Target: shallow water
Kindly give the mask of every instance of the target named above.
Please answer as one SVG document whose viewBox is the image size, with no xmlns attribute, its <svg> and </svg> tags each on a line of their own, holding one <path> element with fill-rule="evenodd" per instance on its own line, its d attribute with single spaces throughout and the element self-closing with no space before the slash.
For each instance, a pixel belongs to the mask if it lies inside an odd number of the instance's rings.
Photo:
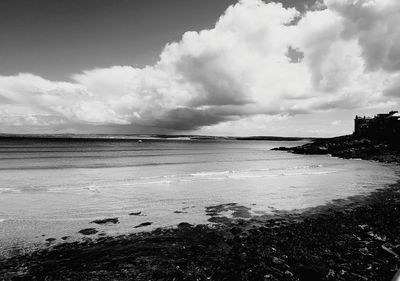
<svg viewBox="0 0 400 281">
<path fill-rule="evenodd" d="M 183 221 L 191 223 L 207 223 L 206 206 L 234 202 L 251 208 L 254 213 L 270 213 L 276 210 L 286 210 L 306 208 L 321 205 L 333 200 L 359 194 L 365 194 L 396 180 L 395 167 L 374 162 L 338 159 L 326 156 L 297 155 L 279 151 L 270 151 L 271 147 L 300 145 L 304 142 L 173 140 L 145 140 L 141 143 L 134 141 L 94 141 L 54 142 L 43 140 L 0 141 L 0 254 L 10 253 L 10 250 L 42 243 L 46 238 L 53 237 L 59 241 L 62 236 L 82 237 L 76 232 L 83 228 L 93 227 L 110 235 L 145 230 L 160 226 L 171 226 Z M 119 217 L 120 224 L 100 226 L 90 223 L 93 219 Z M 134 226 L 147 221 L 154 223 L 151 227 L 133 229 Z M 130 216 L 129 213 L 141 211 L 142 216 Z"/>
</svg>

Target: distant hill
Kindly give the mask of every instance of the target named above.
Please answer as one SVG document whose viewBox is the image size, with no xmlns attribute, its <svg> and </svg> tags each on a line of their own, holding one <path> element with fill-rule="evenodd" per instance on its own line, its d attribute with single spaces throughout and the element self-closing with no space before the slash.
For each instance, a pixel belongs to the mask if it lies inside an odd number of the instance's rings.
<svg viewBox="0 0 400 281">
<path fill-rule="evenodd" d="M 128 135 L 92 134 L 0 134 L 0 139 L 15 140 L 26 140 L 43 139 L 55 141 L 98 141 L 108 141 L 147 140 L 165 139 L 184 140 L 244 140 L 267 141 L 290 141 L 309 140 L 313 140 L 317 138 L 301 137 L 291 137 L 269 136 L 251 136 L 247 137 L 215 136 L 191 135 Z"/>
</svg>

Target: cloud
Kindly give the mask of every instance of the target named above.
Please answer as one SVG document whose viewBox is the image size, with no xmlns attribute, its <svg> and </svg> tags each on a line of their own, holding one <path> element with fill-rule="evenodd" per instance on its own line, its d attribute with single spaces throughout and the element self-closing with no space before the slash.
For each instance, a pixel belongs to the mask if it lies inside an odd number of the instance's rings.
<svg viewBox="0 0 400 281">
<path fill-rule="evenodd" d="M 400 98 L 400 75 L 399 73 L 387 87 L 384 91 L 384 93 L 387 97 L 392 98 Z"/>
<path fill-rule="evenodd" d="M 330 10 L 337 12 L 341 17 L 344 24 L 341 36 L 344 38 L 356 37 L 362 50 L 362 55 L 365 60 L 367 70 L 371 71 L 381 69 L 391 72 L 400 71 L 400 2 L 393 0 L 366 0 L 362 1 L 326 0 L 327 4 Z"/>
<path fill-rule="evenodd" d="M 0 76 L 0 124 L 6 127 L 58 127 L 113 126 L 139 133 L 145 128 L 157 130 L 195 130 L 209 126 L 230 127 L 222 124 L 246 124 L 272 116 L 288 116 L 340 109 L 366 108 L 395 105 L 399 96 L 393 93 L 399 88 L 400 62 L 400 5 L 394 0 L 338 0 L 328 0 L 302 14 L 294 9 L 284 9 L 280 3 L 265 3 L 260 0 L 243 0 L 228 8 L 212 29 L 185 33 L 180 41 L 167 44 L 155 65 L 138 68 L 127 66 L 115 66 L 107 68 L 88 70 L 72 76 L 72 82 L 50 81 L 33 74 L 23 73 L 13 76 Z"/>
</svg>

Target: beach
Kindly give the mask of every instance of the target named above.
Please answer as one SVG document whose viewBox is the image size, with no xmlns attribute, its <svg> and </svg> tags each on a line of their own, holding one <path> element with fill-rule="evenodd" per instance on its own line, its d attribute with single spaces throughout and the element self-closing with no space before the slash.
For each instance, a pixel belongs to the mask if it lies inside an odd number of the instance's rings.
<svg viewBox="0 0 400 281">
<path fill-rule="evenodd" d="M 188 222 L 183 219 L 173 227 L 154 227 L 152 231 L 135 231 L 147 229 L 153 222 L 147 217 L 139 224 L 133 224 L 130 228 L 137 227 L 134 232 L 117 235 L 108 235 L 104 232 L 98 232 L 98 228 L 119 223 L 118 217 L 105 217 L 101 220 L 88 225 L 81 234 L 84 238 L 80 240 L 61 243 L 55 239 L 47 241 L 47 248 L 27 253 L 22 252 L 2 261 L 0 267 L 0 275 L 7 280 L 128 280 L 330 280 L 390 280 L 398 268 L 399 252 L 399 229 L 397 225 L 400 201 L 399 182 L 374 188 L 363 193 L 359 193 L 330 200 L 324 204 L 319 204 L 305 208 L 277 209 L 262 213 L 258 213 L 251 211 L 255 206 L 230 202 L 206 205 L 203 209 L 208 224 Z M 143 215 L 137 211 L 132 217 Z M 285 152 L 275 152 L 285 156 Z"/>
<path fill-rule="evenodd" d="M 5 280 L 390 280 L 398 269 L 399 260 L 400 228 L 398 224 L 398 218 L 400 214 L 400 184 L 395 184 L 366 196 L 355 197 L 318 208 L 314 208 L 302 213 L 286 213 L 246 220 L 240 219 L 226 219 L 224 223 L 214 226 L 181 224 L 176 228 L 163 228 L 152 231 L 118 237 L 107 237 L 79 242 L 62 244 L 26 256 L 22 255 L 2 262 L 0 266 L 0 272 Z"/>
</svg>

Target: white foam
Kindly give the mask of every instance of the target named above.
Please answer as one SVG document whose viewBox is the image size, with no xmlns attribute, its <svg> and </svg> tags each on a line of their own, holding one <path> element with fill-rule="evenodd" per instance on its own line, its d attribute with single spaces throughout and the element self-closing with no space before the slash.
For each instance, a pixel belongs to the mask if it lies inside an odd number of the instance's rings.
<svg viewBox="0 0 400 281">
<path fill-rule="evenodd" d="M 176 174 L 159 176 L 151 177 L 144 177 L 135 179 L 135 182 L 126 184 L 126 185 L 151 184 L 169 184 L 173 181 L 182 182 L 192 182 L 198 180 L 213 180 L 226 179 L 255 178 L 273 176 L 279 176 L 276 174 L 265 174 L 265 172 L 281 171 L 294 170 L 300 170 L 304 169 L 307 170 L 311 169 L 322 168 L 324 165 L 304 165 L 302 166 L 272 168 L 256 169 L 236 170 L 214 171 L 205 171 L 187 174 Z M 299 174 L 313 174 L 313 172 L 304 172 Z M 278 175 L 293 175 L 291 174 L 281 173 Z"/>
<path fill-rule="evenodd" d="M 306 165 L 302 166 L 299 166 L 280 168 L 252 169 L 235 171 L 237 170 L 213 171 L 205 171 L 187 174 L 175 174 L 156 177 L 145 177 L 137 179 L 133 182 L 122 185 L 139 185 L 162 184 L 170 184 L 174 182 L 188 182 L 208 180 L 238 179 L 255 178 L 285 176 L 317 175 L 333 173 L 337 171 L 317 171 L 314 169 L 319 169 L 323 167 L 323 165 Z M 292 171 L 295 170 L 305 170 L 291 173 L 286 171 Z"/>
<path fill-rule="evenodd" d="M 321 168 L 325 166 L 322 165 L 320 164 L 318 165 L 304 165 L 289 167 L 285 167 L 269 168 L 259 169 L 251 170 L 247 170 L 250 171 L 279 171 L 292 170 L 309 169 Z"/>
<path fill-rule="evenodd" d="M 231 179 L 238 179 L 255 178 L 259 178 L 265 176 L 265 175 L 250 174 L 246 174 L 244 172 L 243 174 L 239 174 L 229 175 L 228 177 Z"/>
<path fill-rule="evenodd" d="M 141 185 L 156 184 L 171 184 L 172 181 L 168 180 L 163 180 L 159 181 L 154 181 L 140 182 L 132 183 L 132 185 Z"/>
<path fill-rule="evenodd" d="M 338 171 L 321 171 L 317 172 L 308 172 L 292 173 L 282 173 L 276 176 L 295 176 L 312 175 L 318 175 L 329 174 L 337 172 Z M 274 176 L 273 174 L 272 176 Z"/>
<path fill-rule="evenodd" d="M 99 192 L 97 188 L 95 186 L 91 185 L 92 186 L 87 186 L 82 188 L 93 192 Z"/>
<path fill-rule="evenodd" d="M 198 177 L 217 176 L 222 175 L 229 175 L 231 173 L 236 173 L 233 171 L 220 171 L 218 172 L 201 172 L 190 174 L 191 176 Z"/>
<path fill-rule="evenodd" d="M 16 193 L 21 191 L 16 189 L 10 188 L 0 188 L 0 194 L 3 193 Z"/>
<path fill-rule="evenodd" d="M 92 192 L 101 192 L 97 189 L 100 187 L 104 188 L 145 185 L 169 185 L 175 183 L 180 183 L 202 181 L 206 181 L 227 180 L 225 179 L 235 180 L 267 177 L 288 176 L 315 175 L 334 173 L 338 171 L 325 171 L 325 169 L 320 169 L 324 165 L 305 165 L 303 166 L 298 166 L 282 168 L 249 169 L 239 170 L 211 171 L 203 171 L 194 173 L 182 174 L 175 174 L 144 177 L 140 177 L 128 180 L 122 183 L 113 183 L 98 185 L 89 185 L 82 188 Z"/>
</svg>

